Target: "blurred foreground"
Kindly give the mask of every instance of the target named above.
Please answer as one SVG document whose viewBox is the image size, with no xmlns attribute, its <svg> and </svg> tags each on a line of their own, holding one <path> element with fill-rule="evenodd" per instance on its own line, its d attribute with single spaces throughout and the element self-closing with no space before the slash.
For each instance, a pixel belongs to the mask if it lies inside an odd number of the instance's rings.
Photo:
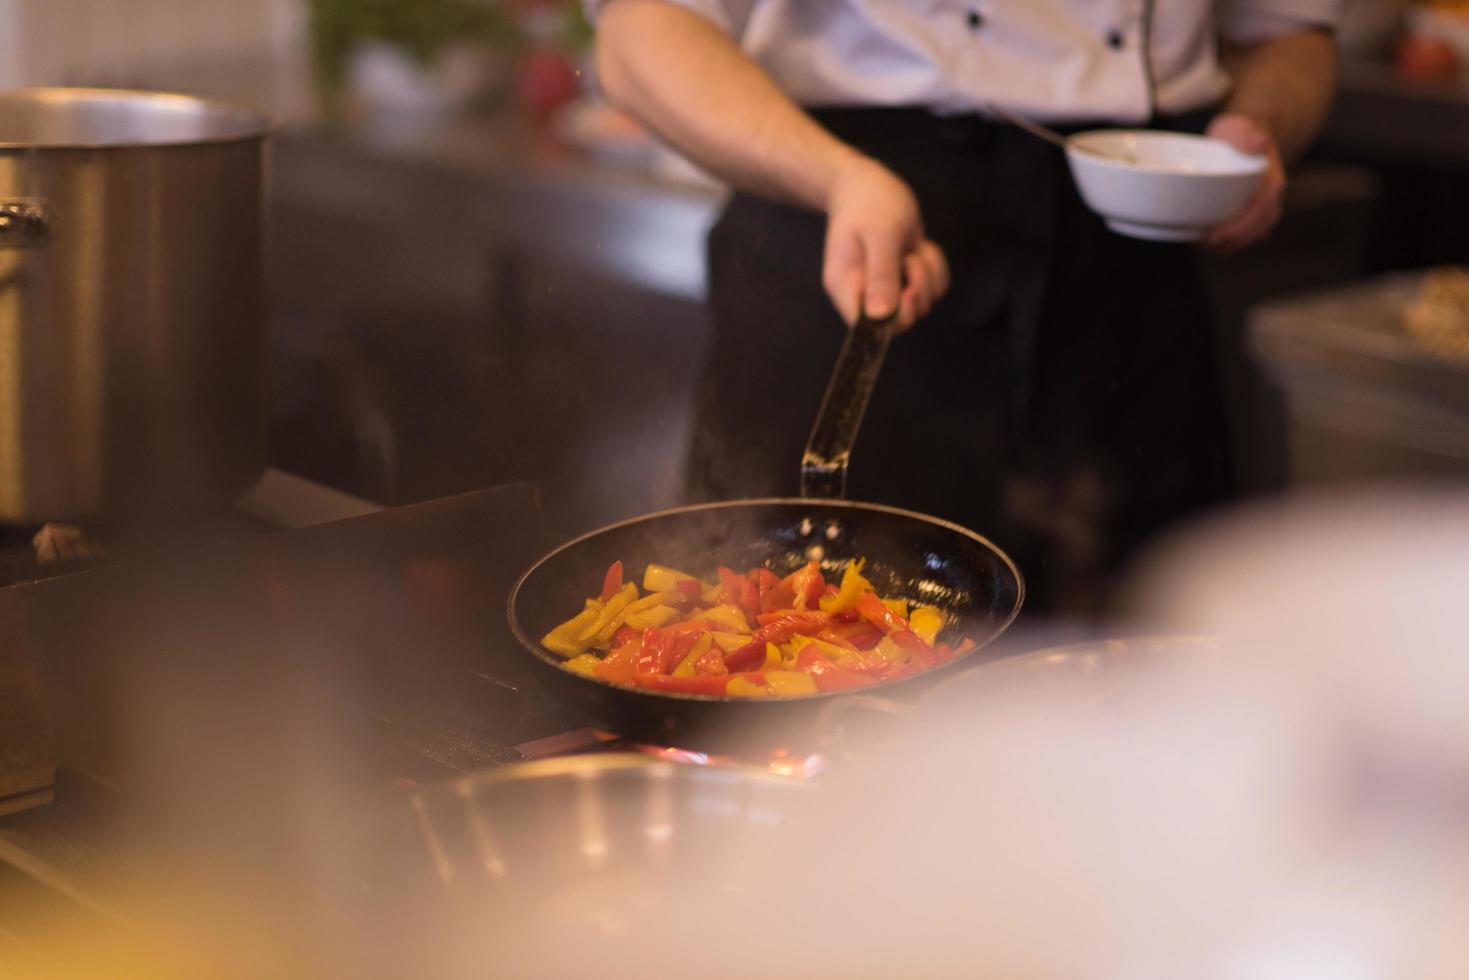
<svg viewBox="0 0 1469 980">
<path fill-rule="evenodd" d="M 866 698 L 834 717 L 826 773 L 812 782 L 604 755 L 508 767 L 373 803 L 328 789 L 348 749 L 320 730 L 270 798 L 228 792 L 251 776 L 248 749 L 207 767 L 155 766 L 190 781 L 155 792 L 162 861 L 116 870 L 111 907 L 123 918 L 58 923 L 45 956 L 18 973 L 39 976 L 647 976 L 976 976 L 1098 978 L 1419 978 L 1464 976 L 1469 963 L 1469 723 L 1462 595 L 1469 571 L 1469 500 L 1462 493 L 1386 490 L 1273 504 L 1220 520 L 1175 543 L 1137 578 L 1137 635 L 1162 636 L 1021 655 L 965 673 L 907 709 Z"/>
</svg>

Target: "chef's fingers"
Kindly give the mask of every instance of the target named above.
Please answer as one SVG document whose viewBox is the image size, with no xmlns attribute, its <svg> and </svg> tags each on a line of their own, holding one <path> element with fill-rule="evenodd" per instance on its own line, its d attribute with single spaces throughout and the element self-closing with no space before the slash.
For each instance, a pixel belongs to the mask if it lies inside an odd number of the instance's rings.
<svg viewBox="0 0 1469 980">
<path fill-rule="evenodd" d="M 823 286 L 843 320 L 850 326 L 855 323 L 861 307 L 863 284 L 863 255 L 860 241 L 856 234 L 834 225 L 828 229 L 823 265 Z"/>
<path fill-rule="evenodd" d="M 899 330 L 906 329 L 918 320 L 928 315 L 934 305 L 947 291 L 949 284 L 947 261 L 937 245 L 925 239 L 921 241 L 916 249 L 904 256 L 903 264 L 905 285 L 900 312 Z"/>
<path fill-rule="evenodd" d="M 929 274 L 925 266 L 915 253 L 910 253 L 903 258 L 903 278 L 905 283 L 901 296 L 898 315 L 895 326 L 898 332 L 906 331 L 920 318 L 926 314 L 931 303 L 931 286 Z"/>
<path fill-rule="evenodd" d="M 919 245 L 918 254 L 929 270 L 934 287 L 932 296 L 935 301 L 947 293 L 950 283 L 950 278 L 947 260 L 943 252 L 935 242 L 925 239 Z"/>
<path fill-rule="evenodd" d="M 1277 166 L 1272 166 L 1246 208 L 1238 216 L 1211 230 L 1204 240 L 1204 245 L 1208 250 L 1221 254 L 1232 253 L 1266 238 L 1280 219 L 1285 181 L 1283 171 Z"/>
<path fill-rule="evenodd" d="M 893 315 L 898 308 L 902 288 L 901 279 L 903 240 L 897 228 L 871 228 L 862 237 L 861 244 L 864 262 L 863 310 L 868 317 L 881 320 Z"/>
</svg>

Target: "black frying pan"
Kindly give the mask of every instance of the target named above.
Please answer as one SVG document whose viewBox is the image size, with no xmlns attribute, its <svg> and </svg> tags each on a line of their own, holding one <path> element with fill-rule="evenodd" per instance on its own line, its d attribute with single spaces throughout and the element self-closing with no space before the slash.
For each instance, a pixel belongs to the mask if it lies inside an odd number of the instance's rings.
<svg viewBox="0 0 1469 980">
<path fill-rule="evenodd" d="M 611 525 L 564 544 L 532 565 L 512 588 L 508 603 L 509 628 L 542 667 L 543 680 L 553 693 L 611 731 L 656 743 L 725 752 L 763 752 L 782 747 L 795 751 L 812 747 L 819 717 L 836 692 L 804 698 L 746 700 L 660 693 L 616 686 L 565 671 L 561 658 L 542 648 L 539 638 L 582 609 L 586 597 L 598 591 L 608 565 L 620 559 L 634 581 L 649 561 L 711 579 L 719 564 L 741 570 L 761 564 L 784 576 L 814 557 L 821 560 L 828 579 L 852 557 L 866 557 L 864 573 L 881 593 L 939 606 L 947 616 L 946 638 L 970 637 L 982 649 L 1013 621 L 1023 601 L 1024 583 L 1012 561 L 988 540 L 958 525 L 902 509 L 844 501 L 847 462 L 890 338 L 889 324 L 863 318 L 848 335 L 824 398 L 802 463 L 801 498 L 733 501 L 664 511 Z M 972 658 L 974 651 L 932 670 L 866 690 L 906 698 Z"/>
</svg>

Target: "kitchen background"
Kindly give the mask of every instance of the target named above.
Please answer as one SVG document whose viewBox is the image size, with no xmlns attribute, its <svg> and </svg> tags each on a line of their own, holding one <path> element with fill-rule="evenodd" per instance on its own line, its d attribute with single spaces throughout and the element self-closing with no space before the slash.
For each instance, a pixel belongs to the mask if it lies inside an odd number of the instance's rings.
<svg viewBox="0 0 1469 980">
<path fill-rule="evenodd" d="M 0 86 L 96 84 L 179 90 L 259 104 L 279 118 L 268 189 L 270 466 L 387 506 L 520 480 L 523 485 L 273 536 L 179 560 L 1 590 L 0 696 L 0 891 L 34 874 L 56 902 L 37 855 L 83 882 L 106 882 L 117 817 L 155 816 L 157 840 L 205 843 L 248 866 L 254 853 L 234 832 L 296 832 L 299 819 L 337 841 L 344 825 L 312 808 L 337 801 L 322 787 L 435 780 L 520 758 L 582 750 L 583 723 L 538 694 L 528 659 L 504 631 L 500 600 L 530 556 L 586 527 L 678 502 L 692 397 L 708 339 L 702 242 L 723 192 L 596 100 L 577 5 L 548 0 L 0 0 Z M 1383 477 L 1463 478 L 1469 463 L 1469 277 L 1424 277 L 1428 268 L 1469 263 L 1469 15 L 1462 4 L 1350 3 L 1340 97 L 1318 148 L 1293 177 L 1284 222 L 1266 245 L 1211 263 L 1224 343 L 1235 351 L 1232 393 L 1243 460 L 1255 491 Z M 1267 524 L 1246 541 L 1228 530 L 1199 553 L 1219 559 L 1212 576 L 1187 571 L 1168 580 L 1211 599 L 1212 626 L 1255 622 L 1260 664 L 1305 664 L 1311 696 L 1348 698 L 1349 759 L 1365 766 L 1362 787 L 1330 795 L 1368 808 L 1363 827 L 1451 828 L 1455 851 L 1412 850 L 1449 874 L 1462 850 L 1461 752 L 1439 771 L 1391 739 L 1428 725 L 1424 745 L 1462 747 L 1462 642 L 1456 624 L 1459 501 L 1404 496 L 1368 512 L 1328 509 L 1289 538 Z M 174 849 L 223 899 L 185 887 L 191 915 L 214 910 L 232 938 L 292 933 L 248 926 L 295 907 L 240 889 L 187 846 Z M 1380 927 L 1386 907 L 1450 940 L 1461 933 L 1418 914 L 1395 864 L 1389 903 L 1374 891 L 1362 919 Z M 1141 805 L 1115 806 L 1127 831 L 1187 827 L 1189 840 L 1219 841 L 1189 812 L 1138 822 Z M 905 752 L 898 775 L 986 773 L 973 757 L 914 766 Z M 995 730 L 971 744 L 1006 747 L 989 761 L 1015 774 L 1011 749 L 1038 733 Z M 1185 745 L 1186 774 L 1243 771 Z M 1095 785 L 1167 791 L 1157 771 Z M 1251 742 L 1275 763 L 1290 757 L 1272 730 Z M 1205 817 L 1235 814 L 1210 780 Z M 1047 878 L 1037 921 L 1055 922 L 1055 889 Z M 1362 752 L 1363 734 L 1393 733 L 1380 757 Z M 1443 813 L 1391 810 L 1395 792 Z M 1375 880 L 1358 872 L 1321 888 L 1337 908 L 1342 882 Z M 951 835 L 927 835 L 945 849 L 935 868 L 952 866 Z M 1343 837 L 1353 855 L 1399 855 Z M 1240 907 L 1275 912 L 1252 886 Z M 1100 743 L 1083 727 L 1090 778 Z M 16 938 L 10 921 L 0 932 L 0 963 Z M 1170 718 L 1193 717 L 1162 687 Z M 1049 835 L 1037 853 L 1071 855 Z M 1249 784 L 1240 799 L 1281 801 Z M 14 532 L 29 562 L 32 526 Z M 1206 728 L 1238 734 L 1205 710 Z M 1281 785 L 1318 786 L 1293 771 Z M 1231 561 L 1237 547 L 1266 563 Z"/>
<path fill-rule="evenodd" d="M 585 30 L 576 3 L 454 0 L 0 0 L 0 85 L 91 84 L 176 89 L 264 105 L 282 121 L 273 150 L 270 196 L 271 465 L 388 505 L 519 479 L 534 483 L 550 515 L 572 529 L 677 503 L 692 392 L 706 341 L 701 240 L 719 205 L 720 190 L 595 99 Z M 1460 394 L 1466 363 L 1454 350 L 1424 348 L 1403 325 L 1402 312 L 1421 292 L 1417 269 L 1469 260 L 1469 196 L 1461 193 L 1469 154 L 1469 14 L 1462 5 L 1357 0 L 1349 5 L 1342 93 L 1318 150 L 1294 177 L 1283 226 L 1267 245 L 1212 264 L 1227 344 L 1241 350 L 1233 382 L 1241 454 L 1255 490 L 1330 479 L 1462 473 L 1469 465 L 1469 399 Z"/>
</svg>

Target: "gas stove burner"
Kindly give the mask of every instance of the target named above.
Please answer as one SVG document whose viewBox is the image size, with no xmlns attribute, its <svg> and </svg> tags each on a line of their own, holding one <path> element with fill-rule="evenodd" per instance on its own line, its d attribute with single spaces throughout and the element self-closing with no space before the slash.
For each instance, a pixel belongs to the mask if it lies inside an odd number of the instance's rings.
<svg viewBox="0 0 1469 980">
<path fill-rule="evenodd" d="M 800 755 L 779 749 L 765 756 L 738 756 L 713 754 L 676 747 L 636 742 L 596 728 L 582 728 L 515 746 L 517 750 L 528 759 L 584 754 L 618 752 L 633 752 L 672 762 L 696 766 L 761 769 L 778 776 L 807 780 L 818 775 L 826 768 L 826 757 L 820 754 Z"/>
<path fill-rule="evenodd" d="M 810 779 L 824 771 L 827 764 L 826 757 L 818 753 L 803 756 L 790 753 L 785 750 L 777 750 L 762 758 L 749 758 L 712 754 L 677 748 L 632 743 L 623 748 L 661 759 L 690 765 L 719 767 L 760 768 L 774 775 L 797 779 Z"/>
</svg>

